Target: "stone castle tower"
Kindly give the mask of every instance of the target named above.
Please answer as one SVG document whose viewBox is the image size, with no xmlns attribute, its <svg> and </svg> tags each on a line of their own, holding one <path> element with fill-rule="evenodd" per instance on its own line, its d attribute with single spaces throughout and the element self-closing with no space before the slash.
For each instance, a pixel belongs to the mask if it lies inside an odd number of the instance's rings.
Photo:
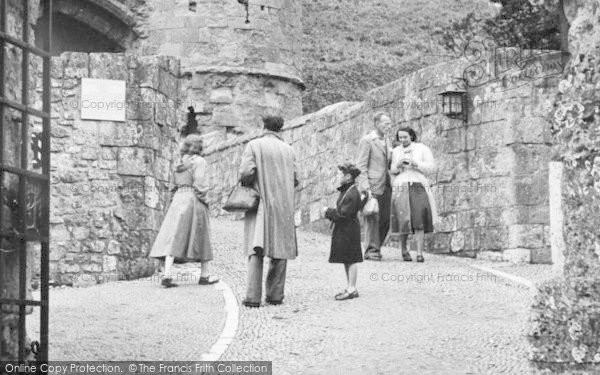
<svg viewBox="0 0 600 375">
<path fill-rule="evenodd" d="M 140 39 L 138 47 L 142 55 L 166 55 L 180 58 L 182 66 L 181 96 L 182 100 L 181 113 L 190 105 L 194 107 L 202 133 L 211 131 L 222 139 L 225 134 L 243 132 L 262 127 L 262 115 L 280 115 L 286 119 L 294 118 L 302 114 L 301 93 L 304 88 L 300 71 L 301 4 L 292 0 L 250 0 L 248 8 L 250 22 L 246 22 L 246 8 L 236 0 L 146 0 L 147 16 L 141 28 L 145 35 Z"/>
</svg>

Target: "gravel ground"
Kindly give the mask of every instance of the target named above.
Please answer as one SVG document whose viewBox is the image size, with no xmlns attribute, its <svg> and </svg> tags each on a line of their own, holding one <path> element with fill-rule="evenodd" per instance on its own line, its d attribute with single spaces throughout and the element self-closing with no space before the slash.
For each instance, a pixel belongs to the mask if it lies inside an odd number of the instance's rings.
<svg viewBox="0 0 600 375">
<path fill-rule="evenodd" d="M 223 294 L 213 286 L 196 286 L 199 271 L 187 264 L 185 270 L 179 265 L 174 272 L 180 272 L 179 288 L 163 289 L 156 279 L 114 282 L 83 288 L 64 287 L 51 289 L 50 294 L 49 356 L 52 360 L 199 360 L 201 354 L 207 352 L 220 335 L 225 321 Z M 39 318 L 35 313 L 27 317 L 32 337 L 37 337 Z"/>
<path fill-rule="evenodd" d="M 276 374 L 526 374 L 531 372 L 527 358 L 527 344 L 524 336 L 531 294 L 531 290 L 467 266 L 470 260 L 428 255 L 424 264 L 402 262 L 396 249 L 384 248 L 384 262 L 363 262 L 359 269 L 359 299 L 341 302 L 335 301 L 332 296 L 343 289 L 345 278 L 342 266 L 327 263 L 330 239 L 324 235 L 299 232 L 299 258 L 289 263 L 285 303 L 281 306 L 265 306 L 258 309 L 241 308 L 238 336 L 222 358 L 226 360 L 271 360 Z M 215 267 L 231 286 L 241 302 L 245 291 L 245 261 L 241 249 L 243 223 L 214 221 L 212 226 L 216 255 Z"/>
</svg>

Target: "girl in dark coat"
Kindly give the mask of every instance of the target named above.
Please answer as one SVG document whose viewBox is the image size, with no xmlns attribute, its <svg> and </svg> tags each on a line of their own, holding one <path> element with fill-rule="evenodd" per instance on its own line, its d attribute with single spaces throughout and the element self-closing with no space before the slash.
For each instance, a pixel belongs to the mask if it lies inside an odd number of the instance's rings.
<svg viewBox="0 0 600 375">
<path fill-rule="evenodd" d="M 354 182 L 356 177 L 360 174 L 360 170 L 353 165 L 349 164 L 340 165 L 339 168 L 343 174 L 341 185 L 338 189 L 340 192 L 336 208 L 327 208 L 325 212 L 325 217 L 333 222 L 334 227 L 332 235 L 331 250 L 329 261 L 331 263 L 343 263 L 344 265 L 347 278 L 347 287 L 345 291 L 336 295 L 335 300 L 343 300 L 355 298 L 359 296 L 356 286 L 358 263 L 363 261 L 361 249 L 360 226 L 357 214 L 362 207 L 362 201 L 361 196 Z"/>
</svg>

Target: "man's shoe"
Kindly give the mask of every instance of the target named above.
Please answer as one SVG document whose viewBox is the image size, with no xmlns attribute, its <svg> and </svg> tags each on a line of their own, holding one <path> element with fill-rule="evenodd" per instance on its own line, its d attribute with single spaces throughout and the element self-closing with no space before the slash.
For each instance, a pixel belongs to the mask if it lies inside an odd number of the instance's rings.
<svg viewBox="0 0 600 375">
<path fill-rule="evenodd" d="M 267 304 L 274 305 L 280 305 L 284 302 L 281 300 L 272 300 L 268 298 L 267 297 L 265 301 Z"/>
<path fill-rule="evenodd" d="M 402 255 L 403 261 L 407 261 L 408 262 L 412 261 L 412 259 L 411 255 L 407 252 L 406 253 L 402 253 Z"/>
<path fill-rule="evenodd" d="M 424 257 L 420 255 L 418 256 L 417 257 L 417 262 L 422 262 L 420 263 L 424 262 Z"/>
<path fill-rule="evenodd" d="M 253 302 L 249 301 L 246 299 L 245 298 L 242 302 L 243 305 L 247 307 L 254 308 L 258 308 L 260 307 L 260 303 L 258 302 Z"/>
<path fill-rule="evenodd" d="M 169 288 L 176 287 L 179 285 L 177 284 L 172 282 L 172 278 L 163 278 L 161 282 L 161 285 L 165 288 Z"/>
</svg>

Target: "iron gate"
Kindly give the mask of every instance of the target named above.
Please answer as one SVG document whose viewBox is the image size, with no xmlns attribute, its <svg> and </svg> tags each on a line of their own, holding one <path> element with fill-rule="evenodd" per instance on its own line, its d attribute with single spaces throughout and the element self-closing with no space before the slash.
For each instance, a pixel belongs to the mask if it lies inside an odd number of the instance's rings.
<svg viewBox="0 0 600 375">
<path fill-rule="evenodd" d="M 0 275 L 0 320 L 9 314 L 18 314 L 18 362 L 26 360 L 31 349 L 37 361 L 48 361 L 48 319 L 49 243 L 50 123 L 51 58 L 52 0 L 41 0 L 41 9 L 48 22 L 43 31 L 45 35 L 42 48 L 37 47 L 30 41 L 30 0 L 18 0 L 9 4 L 8 0 L 0 0 L 0 223 L 0 258 L 0 265 L 16 264 L 18 258 L 18 293 L 9 293 L 6 286 L 16 289 L 14 285 L 5 285 L 5 279 L 10 269 L 4 269 Z M 28 244 L 39 244 L 39 280 L 40 296 L 38 300 L 28 299 Z M 21 57 L 20 76 L 21 102 L 7 94 L 8 87 L 6 81 L 7 75 L 6 68 L 15 64 L 14 53 L 7 55 L 8 51 L 18 51 Z M 30 93 L 32 72 L 38 76 L 38 71 L 31 71 L 31 59 L 42 59 L 42 109 L 35 109 L 31 102 Z M 35 341 L 30 346 L 26 344 L 26 314 L 29 307 L 39 309 L 40 322 L 39 331 L 39 342 Z M 19 38 L 7 28 L 7 8 L 16 3 L 22 7 L 23 22 L 21 26 L 22 34 Z M 35 122 L 42 123 L 41 132 L 30 134 L 30 124 Z M 16 150 L 13 158 L 7 157 L 10 148 Z M 32 158 L 35 162 L 30 164 L 30 154 L 37 154 Z M 12 137 L 7 134 L 18 137 L 19 146 Z M 0 355 L 6 352 L 6 348 L 0 347 Z M 20 120 L 10 121 L 9 111 L 13 120 L 20 116 Z M 35 142 L 30 150 L 31 139 Z"/>
</svg>

